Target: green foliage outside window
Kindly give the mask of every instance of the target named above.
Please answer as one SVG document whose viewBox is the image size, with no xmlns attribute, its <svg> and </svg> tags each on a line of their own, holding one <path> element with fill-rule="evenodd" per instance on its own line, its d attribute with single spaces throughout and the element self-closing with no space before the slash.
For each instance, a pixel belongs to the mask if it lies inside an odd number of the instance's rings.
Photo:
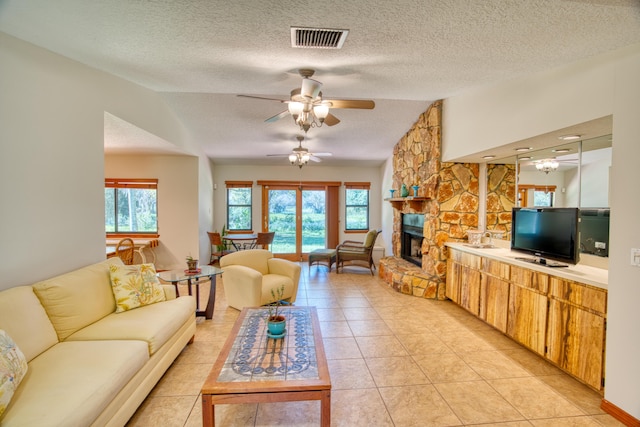
<svg viewBox="0 0 640 427">
<path fill-rule="evenodd" d="M 107 233 L 158 233 L 157 218 L 157 189 L 135 188 L 119 188 L 107 187 L 105 190 L 105 229 Z"/>
<path fill-rule="evenodd" d="M 252 230 L 252 204 L 251 195 L 252 197 L 251 187 L 243 187 L 241 188 L 227 188 L 227 195 L 228 199 L 227 208 L 227 222 L 229 230 Z"/>
<path fill-rule="evenodd" d="M 345 214 L 345 230 L 368 230 L 369 226 L 368 219 L 369 221 L 369 190 L 363 189 L 346 189 L 345 198 L 346 211 Z"/>
</svg>

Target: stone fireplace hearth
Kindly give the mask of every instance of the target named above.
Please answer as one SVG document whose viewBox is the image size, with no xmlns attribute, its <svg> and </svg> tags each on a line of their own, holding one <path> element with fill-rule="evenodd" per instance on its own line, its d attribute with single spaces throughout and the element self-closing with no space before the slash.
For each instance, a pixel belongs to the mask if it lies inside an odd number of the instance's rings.
<svg viewBox="0 0 640 427">
<path fill-rule="evenodd" d="M 444 243 L 449 240 L 464 241 L 467 229 L 478 228 L 478 182 L 479 164 L 441 163 L 441 123 L 442 101 L 437 101 L 428 108 L 394 148 L 393 169 L 393 188 L 397 190 L 404 184 L 408 186 L 419 185 L 418 195 L 388 199 L 393 208 L 394 214 L 392 239 L 393 255 L 380 260 L 379 274 L 391 287 L 400 292 L 424 298 L 444 299 L 447 252 Z M 404 217 L 410 218 L 422 217 L 422 239 L 412 230 L 412 237 L 407 237 L 403 232 Z M 403 244 L 408 245 L 410 260 L 403 256 Z"/>
</svg>

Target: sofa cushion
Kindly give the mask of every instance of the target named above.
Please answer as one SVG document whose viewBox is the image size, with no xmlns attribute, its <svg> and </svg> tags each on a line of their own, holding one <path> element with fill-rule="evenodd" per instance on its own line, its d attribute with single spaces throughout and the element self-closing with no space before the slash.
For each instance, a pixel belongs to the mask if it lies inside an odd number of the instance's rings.
<svg viewBox="0 0 640 427">
<path fill-rule="evenodd" d="M 116 304 L 116 313 L 120 313 L 154 303 L 164 301 L 165 297 L 164 291 L 156 275 L 156 271 L 153 264 L 142 264 L 140 265 L 114 265 L 110 266 L 110 276 L 112 288 Z"/>
<path fill-rule="evenodd" d="M 195 298 L 191 296 L 183 296 L 176 299 L 150 305 L 121 313 L 114 313 L 68 337 L 67 341 L 102 340 L 141 340 L 147 342 L 149 354 L 153 354 L 170 339 L 173 334 L 191 317 L 195 317 Z"/>
<path fill-rule="evenodd" d="M 5 331 L 0 330 L 0 418 L 4 412 L 6 408 L 9 404 L 14 393 L 27 372 L 28 368 L 27 361 L 24 355 L 16 345 L 14 341 L 7 335 Z"/>
<path fill-rule="evenodd" d="M 0 329 L 5 330 L 21 350 L 29 362 L 44 351 L 58 343 L 56 332 L 36 294 L 31 286 L 17 286 L 0 292 Z"/>
<path fill-rule="evenodd" d="M 33 288 L 45 309 L 58 335 L 59 340 L 62 341 L 78 330 L 98 320 L 115 311 L 115 300 L 111 288 L 109 270 L 109 265 L 124 265 L 118 257 L 113 257 L 99 263 L 84 267 L 62 275 L 34 284 Z"/>
<path fill-rule="evenodd" d="M 145 364 L 149 358 L 145 341 L 100 341 L 66 342 L 59 343 L 40 355 L 29 363 L 29 372 L 16 392 L 2 422 L 3 426 L 87 426 L 91 424 L 118 393 Z"/>
</svg>

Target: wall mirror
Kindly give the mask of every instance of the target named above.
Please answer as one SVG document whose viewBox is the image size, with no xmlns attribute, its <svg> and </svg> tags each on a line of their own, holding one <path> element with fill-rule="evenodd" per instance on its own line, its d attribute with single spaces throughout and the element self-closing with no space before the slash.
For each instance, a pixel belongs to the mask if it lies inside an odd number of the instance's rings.
<svg viewBox="0 0 640 427">
<path fill-rule="evenodd" d="M 491 161 L 496 164 L 514 164 L 516 168 L 516 195 L 517 205 L 527 207 L 551 206 L 556 207 L 580 207 L 584 214 L 591 217 L 582 220 L 584 226 L 582 247 L 583 252 L 608 257 L 608 227 L 609 187 L 612 152 L 612 134 L 606 135 L 569 142 L 542 149 L 533 149 L 509 158 Z M 605 239 L 607 244 L 601 244 Z"/>
</svg>

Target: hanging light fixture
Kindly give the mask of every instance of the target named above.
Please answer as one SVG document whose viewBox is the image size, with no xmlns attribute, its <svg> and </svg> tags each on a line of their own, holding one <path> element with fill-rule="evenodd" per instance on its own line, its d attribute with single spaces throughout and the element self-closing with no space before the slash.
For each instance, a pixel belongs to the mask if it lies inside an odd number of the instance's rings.
<svg viewBox="0 0 640 427">
<path fill-rule="evenodd" d="M 551 172 L 558 170 L 559 164 L 556 160 L 552 159 L 546 159 L 535 163 L 536 169 L 543 172 L 547 174 Z"/>
<path fill-rule="evenodd" d="M 310 70 L 300 70 L 303 77 L 301 88 L 292 90 L 290 100 L 288 104 L 288 109 L 294 120 L 300 127 L 300 129 L 306 133 L 311 127 L 321 127 L 329 113 L 331 102 L 322 100 L 322 94 L 320 90 L 322 86 L 321 82 L 309 78 L 314 72 Z"/>
<path fill-rule="evenodd" d="M 305 148 L 300 145 L 298 147 L 294 148 L 292 153 L 288 156 L 291 165 L 297 166 L 301 168 L 309 162 L 311 156 L 310 155 L 307 148 Z M 298 137 L 298 141 L 302 141 L 302 137 Z"/>
</svg>

